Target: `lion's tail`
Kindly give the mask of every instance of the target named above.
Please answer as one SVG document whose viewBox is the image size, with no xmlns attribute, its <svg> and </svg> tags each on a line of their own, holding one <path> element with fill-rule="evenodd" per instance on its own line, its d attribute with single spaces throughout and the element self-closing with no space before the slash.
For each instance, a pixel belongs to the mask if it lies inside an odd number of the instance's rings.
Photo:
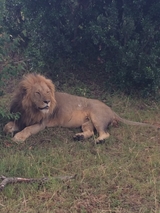
<svg viewBox="0 0 160 213">
<path fill-rule="evenodd" d="M 116 120 L 121 122 L 125 124 L 137 126 L 144 126 L 148 127 L 146 126 L 158 129 L 160 129 L 160 126 L 158 125 L 151 124 L 140 122 L 131 121 L 120 117 L 120 116 L 115 113 L 115 116 Z"/>
</svg>

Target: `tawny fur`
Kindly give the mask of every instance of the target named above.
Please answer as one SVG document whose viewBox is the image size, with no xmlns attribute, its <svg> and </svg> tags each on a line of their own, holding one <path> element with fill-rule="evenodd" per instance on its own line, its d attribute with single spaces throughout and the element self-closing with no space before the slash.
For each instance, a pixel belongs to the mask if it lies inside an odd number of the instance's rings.
<svg viewBox="0 0 160 213">
<path fill-rule="evenodd" d="M 20 131 L 14 135 L 13 140 L 16 141 L 25 141 L 30 135 L 35 134 L 42 130 L 46 127 L 52 127 L 59 126 L 72 128 L 81 127 L 83 132 L 75 134 L 74 138 L 79 140 L 88 138 L 94 135 L 95 128 L 100 136 L 96 139 L 96 143 L 98 143 L 109 137 L 109 133 L 105 131 L 110 124 L 114 124 L 115 122 L 120 121 L 127 124 L 134 125 L 150 126 L 155 127 L 155 126 L 143 123 L 137 122 L 129 121 L 120 117 L 106 105 L 100 101 L 93 99 L 88 99 L 84 97 L 81 97 L 59 92 L 55 92 L 55 87 L 52 81 L 39 74 L 29 74 L 25 76 L 19 84 L 12 101 L 10 111 L 12 113 L 20 112 L 20 118 L 16 121 L 11 121 L 5 125 L 4 130 L 5 133 L 12 133 Z"/>
</svg>

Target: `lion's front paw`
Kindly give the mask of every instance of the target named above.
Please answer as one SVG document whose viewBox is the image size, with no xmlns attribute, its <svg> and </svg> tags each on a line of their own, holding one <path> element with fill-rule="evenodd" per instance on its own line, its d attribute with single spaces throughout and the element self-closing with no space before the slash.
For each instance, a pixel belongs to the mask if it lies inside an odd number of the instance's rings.
<svg viewBox="0 0 160 213">
<path fill-rule="evenodd" d="M 3 130 L 6 135 L 11 134 L 13 137 L 14 129 L 14 122 L 10 122 L 8 123 L 4 126 Z"/>
<path fill-rule="evenodd" d="M 24 142 L 25 141 L 27 137 L 20 132 L 16 134 L 12 139 L 14 142 Z"/>
</svg>

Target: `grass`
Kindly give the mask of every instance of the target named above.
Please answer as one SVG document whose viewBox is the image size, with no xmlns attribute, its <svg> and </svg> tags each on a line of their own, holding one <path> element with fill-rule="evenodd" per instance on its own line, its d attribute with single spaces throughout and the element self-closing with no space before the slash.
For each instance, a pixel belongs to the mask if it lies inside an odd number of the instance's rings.
<svg viewBox="0 0 160 213">
<path fill-rule="evenodd" d="M 160 213 L 160 207 L 160 132 L 154 129 L 146 127 L 130 126 L 119 124 L 118 128 L 113 127 L 109 128 L 110 137 L 103 145 L 95 145 L 93 137 L 84 142 L 75 142 L 72 137 L 79 129 L 55 128 L 46 129 L 38 134 L 31 137 L 24 143 L 16 144 L 2 134 L 0 138 L 0 175 L 4 175 L 10 177 L 16 176 L 32 178 L 39 178 L 44 176 L 53 177 L 77 174 L 76 179 L 64 181 L 54 179 L 44 184 L 33 183 L 31 184 L 20 184 L 8 185 L 0 194 L 0 212 L 3 213 L 54 213 L 146 213 Z M 158 122 L 160 118 L 159 111 L 159 103 L 149 100 L 141 100 L 129 97 L 122 94 L 109 94 L 102 88 L 91 82 L 88 86 L 72 76 L 69 81 L 59 82 L 57 86 L 59 90 L 63 90 L 70 93 L 99 99 L 105 102 L 120 115 L 131 120 L 139 121 Z"/>
</svg>

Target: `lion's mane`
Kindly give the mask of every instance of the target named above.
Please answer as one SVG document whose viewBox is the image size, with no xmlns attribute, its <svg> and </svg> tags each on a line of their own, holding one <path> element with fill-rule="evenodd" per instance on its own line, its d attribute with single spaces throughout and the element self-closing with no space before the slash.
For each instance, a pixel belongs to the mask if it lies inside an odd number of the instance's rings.
<svg viewBox="0 0 160 213">
<path fill-rule="evenodd" d="M 38 74 L 29 74 L 25 76 L 24 76 L 22 81 L 20 82 L 12 100 L 10 110 L 11 113 L 15 113 L 19 112 L 20 114 L 20 118 L 16 121 L 16 125 L 18 126 L 20 130 L 27 126 L 34 125 L 32 124 L 38 123 L 42 123 L 43 121 L 44 120 L 49 118 L 53 113 L 55 106 L 56 108 L 55 92 L 55 88 L 51 80 L 47 79 L 43 76 Z M 42 84 L 42 83 L 46 85 L 49 88 L 50 92 L 50 106 L 47 113 L 43 113 L 35 107 L 35 105 L 32 100 L 31 98 L 33 91 L 34 93 L 33 86 L 33 85 L 37 84 Z"/>
</svg>

